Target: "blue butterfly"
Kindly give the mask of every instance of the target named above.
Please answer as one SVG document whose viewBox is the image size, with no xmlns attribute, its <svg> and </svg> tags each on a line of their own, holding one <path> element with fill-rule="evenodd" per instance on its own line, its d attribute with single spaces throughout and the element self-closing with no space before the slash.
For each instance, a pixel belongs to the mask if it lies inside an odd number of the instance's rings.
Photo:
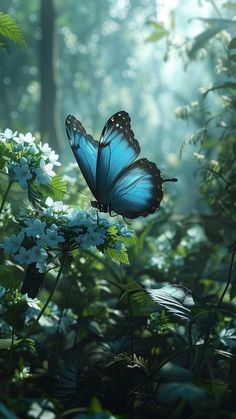
<svg viewBox="0 0 236 419">
<path fill-rule="evenodd" d="M 102 132 L 101 137 L 99 142 L 94 140 L 92 136 L 88 135 L 82 125 L 74 116 L 70 115 L 66 118 L 66 130 L 69 141 L 76 159 L 84 177 L 96 201 L 92 201 L 91 205 L 103 212 L 115 213 L 127 218 L 135 218 L 141 216 L 146 216 L 154 212 L 158 208 L 163 197 L 162 184 L 165 181 L 176 181 L 176 179 L 167 179 L 163 180 L 159 170 L 154 163 L 145 158 L 136 160 L 140 152 L 140 147 L 138 141 L 134 138 L 134 134 L 130 125 L 130 118 L 128 113 L 124 111 L 120 111 L 113 115 L 107 122 Z"/>
</svg>

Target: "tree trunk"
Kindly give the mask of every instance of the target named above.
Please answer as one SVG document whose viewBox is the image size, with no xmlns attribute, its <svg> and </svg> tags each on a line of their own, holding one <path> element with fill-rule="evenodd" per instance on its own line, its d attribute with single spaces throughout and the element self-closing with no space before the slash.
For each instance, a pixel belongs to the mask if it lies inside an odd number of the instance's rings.
<svg viewBox="0 0 236 419">
<path fill-rule="evenodd" d="M 57 124 L 58 116 L 56 102 L 56 89 L 57 85 L 56 81 L 57 77 L 55 64 L 56 58 L 55 31 L 56 25 L 55 27 L 56 18 L 54 4 L 54 0 L 41 0 L 41 27 L 42 35 L 40 49 L 40 70 L 41 86 L 40 119 L 40 126 L 39 124 L 40 131 L 43 141 L 47 141 L 59 153 L 59 130 Z"/>
</svg>

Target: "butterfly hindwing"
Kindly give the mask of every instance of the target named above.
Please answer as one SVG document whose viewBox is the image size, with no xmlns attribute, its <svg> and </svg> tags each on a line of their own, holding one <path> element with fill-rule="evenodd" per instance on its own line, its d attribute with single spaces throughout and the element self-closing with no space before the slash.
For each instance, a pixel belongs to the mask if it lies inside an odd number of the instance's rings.
<svg viewBox="0 0 236 419">
<path fill-rule="evenodd" d="M 146 216 L 149 214 L 154 212 L 159 206 L 163 196 L 162 185 L 163 180 L 160 173 L 155 164 L 144 158 L 136 161 L 125 169 L 115 183 L 108 197 L 110 211 L 112 210 L 121 215 L 128 218 L 135 218 L 139 216 Z"/>
<path fill-rule="evenodd" d="M 130 126 L 130 118 L 127 112 L 121 111 L 113 115 L 107 122 L 102 133 L 99 144 L 97 165 L 96 184 L 96 197 L 98 201 L 105 203 L 116 179 L 124 168 L 133 163 L 139 154 L 140 150 L 138 141 L 134 138 L 134 134 Z"/>
<path fill-rule="evenodd" d="M 81 123 L 73 116 L 69 115 L 66 119 L 66 130 L 69 141 L 74 154 L 78 164 L 87 183 L 94 196 L 96 193 L 96 173 L 98 150 L 99 141 L 95 141 L 92 136 L 87 134 Z"/>
</svg>

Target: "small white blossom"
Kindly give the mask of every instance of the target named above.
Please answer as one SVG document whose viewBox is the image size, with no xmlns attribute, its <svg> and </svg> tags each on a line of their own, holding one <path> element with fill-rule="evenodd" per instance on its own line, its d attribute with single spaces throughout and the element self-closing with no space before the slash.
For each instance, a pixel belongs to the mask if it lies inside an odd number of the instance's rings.
<svg viewBox="0 0 236 419">
<path fill-rule="evenodd" d="M 115 250 L 120 251 L 125 250 L 125 246 L 123 242 L 119 240 L 115 242 L 114 247 Z"/>
<path fill-rule="evenodd" d="M 223 30 L 218 33 L 217 32 L 216 38 L 218 39 L 227 46 L 228 46 L 232 39 L 232 37 L 230 33 L 224 30 Z"/>
<path fill-rule="evenodd" d="M 29 226 L 24 229 L 28 237 L 40 237 L 45 231 L 46 223 L 41 221 L 40 219 L 37 219 L 33 220 L 27 220 L 26 222 L 28 225 Z"/>
<path fill-rule="evenodd" d="M 204 48 L 200 48 L 198 51 L 198 58 L 201 60 L 205 59 L 207 55 L 207 50 Z"/>
<path fill-rule="evenodd" d="M 3 133 L 0 133 L 0 139 L 3 143 L 4 142 L 8 140 L 13 139 L 16 137 L 17 133 L 17 131 L 14 132 L 10 129 L 8 128 L 7 127 Z"/>
<path fill-rule="evenodd" d="M 45 262 L 48 257 L 47 251 L 43 248 L 37 245 L 31 248 L 31 253 L 32 263 L 38 262 L 36 263 Z"/>
<path fill-rule="evenodd" d="M 55 166 L 61 166 L 61 164 L 58 160 L 59 156 L 60 155 L 56 154 L 54 150 L 52 150 L 49 155 L 48 158 L 48 159 L 50 162 L 51 163 Z"/>
<path fill-rule="evenodd" d="M 14 256 L 15 260 L 22 264 L 31 264 L 32 262 L 32 260 L 31 249 L 27 250 L 26 251 L 25 247 L 21 246 L 19 249 L 19 253 L 15 255 Z"/>
<path fill-rule="evenodd" d="M 25 135 L 20 133 L 19 136 L 19 138 L 21 142 L 29 144 L 33 144 L 35 140 L 35 136 L 34 138 L 30 132 L 26 133 Z"/>
<path fill-rule="evenodd" d="M 37 144 L 30 144 L 28 148 L 27 149 L 28 153 L 32 155 L 35 155 L 39 153 L 39 151 L 36 145 Z"/>
<path fill-rule="evenodd" d="M 4 253 L 7 255 L 13 254 L 13 253 L 17 252 L 20 246 L 23 241 L 25 235 L 24 232 L 21 231 L 18 235 L 14 235 L 14 234 L 8 237 L 5 237 L 3 243 Z"/>
<path fill-rule="evenodd" d="M 88 212 L 80 209 L 81 208 L 75 208 L 69 213 L 68 217 L 69 221 L 68 225 L 72 227 L 74 226 L 77 227 L 88 227 L 92 226 L 93 222 L 93 221 Z"/>
<path fill-rule="evenodd" d="M 45 273 L 46 271 L 46 266 L 47 266 L 45 261 L 40 261 L 42 262 L 37 262 L 36 264 L 37 270 L 38 268 L 39 273 Z"/>
<path fill-rule="evenodd" d="M 199 93 L 203 95 L 205 95 L 210 90 L 213 88 L 213 84 L 212 82 L 207 86 L 198 88 L 197 92 L 198 90 L 198 94 Z"/>
<path fill-rule="evenodd" d="M 65 240 L 65 238 L 61 235 L 59 235 L 57 226 L 54 224 L 52 224 L 50 228 L 46 229 L 46 234 L 44 235 L 44 239 L 47 244 L 53 249 L 58 248 L 59 243 L 63 243 Z"/>
<path fill-rule="evenodd" d="M 32 174 L 30 172 L 29 165 L 28 167 L 28 162 L 26 158 L 22 157 L 21 159 L 20 157 L 20 163 L 15 163 L 12 167 L 13 174 L 12 176 L 13 180 L 14 180 L 18 181 L 22 188 L 22 189 L 26 189 L 28 185 L 27 182 L 28 180 L 32 178 Z"/>
<path fill-rule="evenodd" d="M 52 150 L 50 146 L 49 147 L 48 143 L 44 143 L 43 145 L 40 141 L 39 146 L 39 148 L 43 154 L 45 159 L 49 159 L 48 158 Z"/>
<path fill-rule="evenodd" d="M 176 111 L 174 112 L 176 117 L 178 118 L 185 119 L 189 117 L 187 116 L 190 116 L 192 112 L 190 107 L 189 105 L 185 105 L 187 106 L 178 107 L 174 110 Z"/>
<path fill-rule="evenodd" d="M 198 153 L 194 152 L 196 153 L 193 153 L 194 159 L 195 157 L 196 162 L 200 162 L 206 157 L 202 154 Z"/>
<path fill-rule="evenodd" d="M 42 158 L 40 161 L 40 167 L 35 170 L 36 176 L 36 182 L 40 184 L 46 184 L 50 183 L 51 179 L 55 174 L 56 173 L 52 170 L 53 168 L 53 164 L 51 163 L 46 163 Z"/>
<path fill-rule="evenodd" d="M 81 248 L 87 249 L 88 248 L 92 246 L 98 246 L 104 244 L 104 243 L 106 236 L 106 229 L 94 230 L 91 225 L 91 227 L 88 227 L 87 232 L 84 234 L 79 236 L 78 240 L 80 244 Z"/>
<path fill-rule="evenodd" d="M 220 165 L 218 161 L 214 160 L 210 160 L 209 163 L 210 166 L 214 172 L 219 172 L 220 168 Z"/>
<path fill-rule="evenodd" d="M 48 197 L 45 202 L 48 208 L 45 208 L 44 210 L 44 214 L 50 216 L 54 215 L 56 213 L 66 213 L 67 215 L 69 208 L 69 206 L 64 204 L 62 201 L 53 201 L 51 197 Z"/>
<path fill-rule="evenodd" d="M 226 95 L 222 95 L 221 98 L 223 103 L 223 107 L 226 108 L 231 107 L 232 105 L 232 98 Z"/>
<path fill-rule="evenodd" d="M 119 228 L 119 233 L 124 237 L 130 238 L 134 236 L 134 231 L 128 228 L 127 225 L 123 225 L 121 228 L 120 230 Z"/>
</svg>

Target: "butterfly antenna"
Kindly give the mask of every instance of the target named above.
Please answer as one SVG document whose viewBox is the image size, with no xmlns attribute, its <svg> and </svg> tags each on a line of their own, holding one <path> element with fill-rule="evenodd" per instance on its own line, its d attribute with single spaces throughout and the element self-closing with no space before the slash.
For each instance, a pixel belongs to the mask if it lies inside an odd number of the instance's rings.
<svg viewBox="0 0 236 419">
<path fill-rule="evenodd" d="M 164 179 L 163 178 L 162 183 L 167 182 L 176 182 L 179 180 L 176 178 L 173 178 L 169 179 Z"/>
</svg>

